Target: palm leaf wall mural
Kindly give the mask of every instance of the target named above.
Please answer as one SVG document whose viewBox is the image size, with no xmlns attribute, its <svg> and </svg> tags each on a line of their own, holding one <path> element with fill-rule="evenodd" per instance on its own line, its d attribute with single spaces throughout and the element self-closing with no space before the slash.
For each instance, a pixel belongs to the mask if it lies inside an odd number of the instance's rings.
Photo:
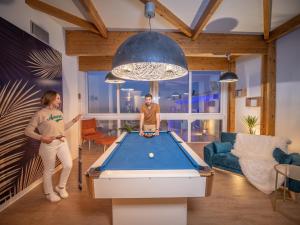
<svg viewBox="0 0 300 225">
<path fill-rule="evenodd" d="M 36 180 L 42 176 L 42 172 L 43 166 L 41 158 L 37 155 L 28 162 L 25 167 L 23 167 L 21 171 L 21 175 L 18 180 L 17 184 L 15 187 L 14 193 L 18 193 L 20 191 L 24 189 L 34 182 Z"/>
<path fill-rule="evenodd" d="M 21 168 L 15 165 L 23 158 L 24 151 L 14 151 L 26 143 L 27 139 L 24 135 L 24 130 L 27 125 L 29 120 L 36 111 L 40 109 L 40 100 L 37 96 L 39 90 L 33 92 L 34 86 L 30 86 L 27 82 L 21 81 L 9 82 L 3 87 L 1 87 L 0 96 L 0 131 L 1 129 L 0 146 L 0 195 L 12 189 L 12 185 L 18 177 L 20 169 Z"/>
<path fill-rule="evenodd" d="M 37 155 L 33 158 L 28 162 L 27 162 L 26 166 L 21 169 L 20 175 L 18 179 L 17 184 L 14 189 L 14 194 L 15 194 L 21 191 L 27 187 L 31 184 L 38 179 L 42 177 L 43 167 L 41 156 Z M 56 160 L 56 165 L 57 167 L 60 163 L 60 162 L 57 157 Z"/>
<path fill-rule="evenodd" d="M 24 130 L 27 124 L 23 122 L 28 121 L 37 110 L 40 109 L 40 99 L 37 97 L 33 98 L 40 91 L 33 91 L 34 86 L 29 86 L 27 82 L 23 82 L 20 80 L 10 84 L 10 82 L 3 87 L 0 93 L 0 128 L 1 132 L 0 145 L 0 157 L 6 154 L 20 146 L 26 141 L 25 137 L 16 139 L 16 137 L 22 136 L 24 134 Z"/>
<path fill-rule="evenodd" d="M 24 130 L 33 114 L 40 109 L 40 98 L 44 91 L 51 89 L 57 91 L 62 95 L 62 69 L 61 54 L 44 43 L 33 37 L 7 21 L 0 17 L 0 116 L 0 204 L 2 204 L 21 191 L 27 188 L 31 184 L 42 176 L 43 167 L 42 162 L 38 154 L 39 142 L 31 139 L 24 135 Z M 57 160 L 56 165 L 60 162 Z"/>
<path fill-rule="evenodd" d="M 29 55 L 29 59 L 26 61 L 29 63 L 29 67 L 32 68 L 32 72 L 37 76 L 41 78 L 48 79 L 52 79 L 56 77 L 61 76 L 62 71 L 62 67 L 61 60 L 62 62 L 61 54 L 58 52 L 54 50 L 50 49 L 46 49 L 44 50 L 33 50 Z"/>
</svg>

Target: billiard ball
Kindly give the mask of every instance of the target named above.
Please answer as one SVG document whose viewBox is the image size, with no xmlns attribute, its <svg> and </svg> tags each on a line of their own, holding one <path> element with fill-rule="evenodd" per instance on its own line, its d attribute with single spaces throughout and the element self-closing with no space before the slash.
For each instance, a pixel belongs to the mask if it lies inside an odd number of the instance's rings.
<svg viewBox="0 0 300 225">
<path fill-rule="evenodd" d="M 154 153 L 151 152 L 147 155 L 149 155 L 149 158 L 153 158 L 154 157 Z"/>
</svg>

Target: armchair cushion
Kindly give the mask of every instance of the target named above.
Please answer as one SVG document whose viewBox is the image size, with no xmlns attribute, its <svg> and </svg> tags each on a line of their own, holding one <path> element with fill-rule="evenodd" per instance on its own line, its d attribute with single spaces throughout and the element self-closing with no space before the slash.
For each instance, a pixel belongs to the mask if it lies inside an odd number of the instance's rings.
<svg viewBox="0 0 300 225">
<path fill-rule="evenodd" d="M 85 135 L 83 136 L 88 135 L 95 134 L 96 132 L 95 128 L 85 128 L 87 129 L 82 129 L 82 135 Z"/>
<path fill-rule="evenodd" d="M 226 153 L 231 151 L 232 147 L 232 143 L 230 142 L 215 142 L 214 141 L 215 153 Z"/>
<path fill-rule="evenodd" d="M 237 157 L 230 153 L 218 153 L 220 154 L 215 154 L 213 157 L 213 164 L 217 167 L 221 168 L 222 169 L 226 169 L 233 172 L 240 173 L 241 175 L 241 168 Z"/>
<path fill-rule="evenodd" d="M 300 166 L 300 154 L 298 153 L 291 153 L 290 155 L 292 159 L 291 160 L 291 164 L 297 165 Z"/>
</svg>

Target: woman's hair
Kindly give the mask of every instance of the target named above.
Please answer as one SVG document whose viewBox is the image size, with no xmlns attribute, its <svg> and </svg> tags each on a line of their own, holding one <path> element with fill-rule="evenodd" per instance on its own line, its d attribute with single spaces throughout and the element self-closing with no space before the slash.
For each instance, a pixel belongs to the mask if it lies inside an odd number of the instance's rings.
<svg viewBox="0 0 300 225">
<path fill-rule="evenodd" d="M 56 97 L 59 93 L 55 91 L 51 90 L 49 90 L 45 92 L 41 98 L 41 103 L 46 106 L 47 106 L 54 100 L 55 100 Z"/>
</svg>

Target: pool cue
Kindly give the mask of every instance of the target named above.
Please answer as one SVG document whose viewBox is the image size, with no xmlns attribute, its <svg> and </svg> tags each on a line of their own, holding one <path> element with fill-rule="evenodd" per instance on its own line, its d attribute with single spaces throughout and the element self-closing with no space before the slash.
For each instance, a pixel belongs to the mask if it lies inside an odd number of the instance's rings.
<svg viewBox="0 0 300 225">
<path fill-rule="evenodd" d="M 79 139 L 81 143 L 79 144 L 78 151 L 78 188 L 81 192 L 82 190 L 82 146 L 81 148 L 82 142 L 81 135 L 79 132 L 78 139 Z M 82 115 L 82 110 L 81 99 L 81 95 L 82 94 L 78 93 L 78 109 L 81 115 Z M 81 120 L 80 118 L 79 126 L 79 130 L 81 130 Z"/>
<path fill-rule="evenodd" d="M 79 153 L 78 158 L 78 187 L 81 192 L 82 190 L 82 149 L 80 145 L 79 144 L 79 149 L 78 147 L 79 152 L 77 153 Z"/>
</svg>

